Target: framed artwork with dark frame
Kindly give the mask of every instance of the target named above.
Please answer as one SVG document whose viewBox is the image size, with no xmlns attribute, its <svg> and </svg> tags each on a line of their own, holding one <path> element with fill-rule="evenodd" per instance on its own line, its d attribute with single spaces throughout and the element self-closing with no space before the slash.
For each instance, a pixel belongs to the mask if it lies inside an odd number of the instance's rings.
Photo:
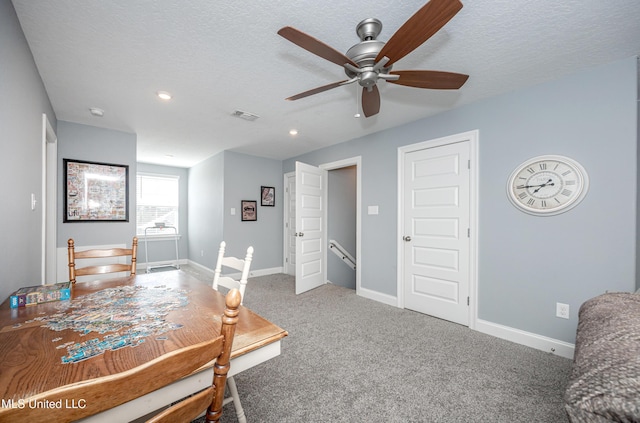
<svg viewBox="0 0 640 423">
<path fill-rule="evenodd" d="M 241 200 L 241 217 L 242 221 L 257 221 L 257 201 L 245 200 Z"/>
<path fill-rule="evenodd" d="M 112 221 L 129 222 L 129 217 L 129 166 L 69 159 L 63 159 L 64 175 L 64 222 L 85 222 Z"/>
<path fill-rule="evenodd" d="M 273 187 L 261 186 L 261 206 L 265 206 L 274 207 L 275 205 L 275 188 Z"/>
</svg>

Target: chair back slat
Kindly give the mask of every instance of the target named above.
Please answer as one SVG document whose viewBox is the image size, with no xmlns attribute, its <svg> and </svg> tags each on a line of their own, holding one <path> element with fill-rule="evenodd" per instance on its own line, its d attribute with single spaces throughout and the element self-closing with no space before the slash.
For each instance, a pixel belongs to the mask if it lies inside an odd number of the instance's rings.
<svg viewBox="0 0 640 423">
<path fill-rule="evenodd" d="M 225 256 L 226 246 L 226 242 L 222 241 L 220 245 L 216 267 L 214 271 L 214 277 L 212 287 L 217 291 L 219 286 L 229 289 L 239 289 L 243 301 L 244 297 L 254 250 L 252 246 L 247 248 L 245 258 L 242 259 L 230 256 Z M 236 279 L 230 276 L 221 276 L 223 266 L 236 270 L 241 271 L 240 278 Z"/>
<path fill-rule="evenodd" d="M 75 284 L 77 276 L 97 275 L 120 272 L 127 272 L 131 275 L 136 275 L 138 237 L 133 237 L 131 248 L 118 248 L 92 249 L 81 251 L 75 251 L 75 243 L 72 238 L 68 240 L 68 254 L 69 280 Z M 93 264 L 83 267 L 76 267 L 76 260 L 97 259 L 120 258 L 122 257 L 130 257 L 130 262 L 127 264 L 121 262 L 104 264 Z"/>
<path fill-rule="evenodd" d="M 204 410 L 211 404 L 216 390 L 212 387 L 210 387 L 166 409 L 161 413 L 146 421 L 146 423 L 167 423 L 190 422 L 194 420 Z"/>
</svg>

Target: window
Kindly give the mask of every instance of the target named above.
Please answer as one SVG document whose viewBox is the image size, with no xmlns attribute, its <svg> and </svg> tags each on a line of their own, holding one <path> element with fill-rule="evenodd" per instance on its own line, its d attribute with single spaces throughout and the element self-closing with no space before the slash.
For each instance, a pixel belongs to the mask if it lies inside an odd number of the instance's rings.
<svg viewBox="0 0 640 423">
<path fill-rule="evenodd" d="M 138 173 L 136 180 L 136 188 L 137 196 L 136 207 L 137 215 L 136 222 L 138 235 L 145 235 L 145 228 L 154 227 L 165 225 L 175 227 L 179 232 L 179 221 L 178 217 L 179 205 L 179 177 L 170 175 L 157 175 Z M 155 229 L 151 230 L 147 230 L 147 235 L 163 234 L 164 232 L 160 229 Z"/>
</svg>

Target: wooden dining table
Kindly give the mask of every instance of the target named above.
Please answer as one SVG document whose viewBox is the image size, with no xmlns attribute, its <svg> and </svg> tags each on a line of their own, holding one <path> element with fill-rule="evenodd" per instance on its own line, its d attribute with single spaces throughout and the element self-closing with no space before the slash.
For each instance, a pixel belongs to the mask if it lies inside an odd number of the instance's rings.
<svg viewBox="0 0 640 423">
<path fill-rule="evenodd" d="M 163 355 L 200 343 L 219 333 L 224 306 L 224 296 L 209 285 L 180 270 L 174 270 L 89 282 L 76 283 L 72 290 L 71 299 L 11 309 L 8 299 L 0 305 L 0 422 L 15 421 L 16 415 L 23 422 L 46 414 L 46 407 L 65 407 L 73 418 L 68 419 L 92 422 L 121 422 L 134 420 L 210 385 L 213 379 L 213 361 L 187 377 L 141 397 L 133 385 L 127 393 L 129 401 L 108 410 L 97 413 L 91 398 L 78 398 L 70 403 L 58 404 L 53 397 L 48 404 L 30 400 L 66 386 L 94 379 L 108 378 L 118 372 L 124 372 Z M 111 317 L 101 331 L 96 331 L 95 324 L 73 327 L 75 313 L 94 297 L 100 302 L 124 289 L 142 293 L 163 290 L 175 296 L 179 292 L 184 303 L 165 308 L 166 315 L 157 317 L 164 309 L 155 310 L 153 305 L 136 305 L 135 315 L 151 314 L 155 319 L 151 326 L 156 327 L 159 318 L 164 330 L 161 334 L 151 333 L 133 345 L 104 350 L 85 359 L 77 357 L 78 353 L 86 355 L 88 350 L 76 347 L 93 338 L 103 340 L 115 336 L 116 342 L 121 338 L 128 316 L 117 319 Z M 240 306 L 239 319 L 236 327 L 231 356 L 230 376 L 262 363 L 280 354 L 282 339 L 288 335 L 286 331 L 245 307 Z M 106 319 L 98 316 L 99 322 Z"/>
</svg>

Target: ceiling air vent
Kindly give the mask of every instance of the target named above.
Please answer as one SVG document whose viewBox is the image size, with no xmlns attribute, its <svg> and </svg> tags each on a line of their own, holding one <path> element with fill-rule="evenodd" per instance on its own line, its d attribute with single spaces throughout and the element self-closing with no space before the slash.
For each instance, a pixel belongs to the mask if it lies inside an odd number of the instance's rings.
<svg viewBox="0 0 640 423">
<path fill-rule="evenodd" d="M 260 116 L 247 112 L 246 112 L 239 110 L 235 110 L 232 115 L 239 118 L 249 121 L 253 121 L 257 120 Z"/>
</svg>

